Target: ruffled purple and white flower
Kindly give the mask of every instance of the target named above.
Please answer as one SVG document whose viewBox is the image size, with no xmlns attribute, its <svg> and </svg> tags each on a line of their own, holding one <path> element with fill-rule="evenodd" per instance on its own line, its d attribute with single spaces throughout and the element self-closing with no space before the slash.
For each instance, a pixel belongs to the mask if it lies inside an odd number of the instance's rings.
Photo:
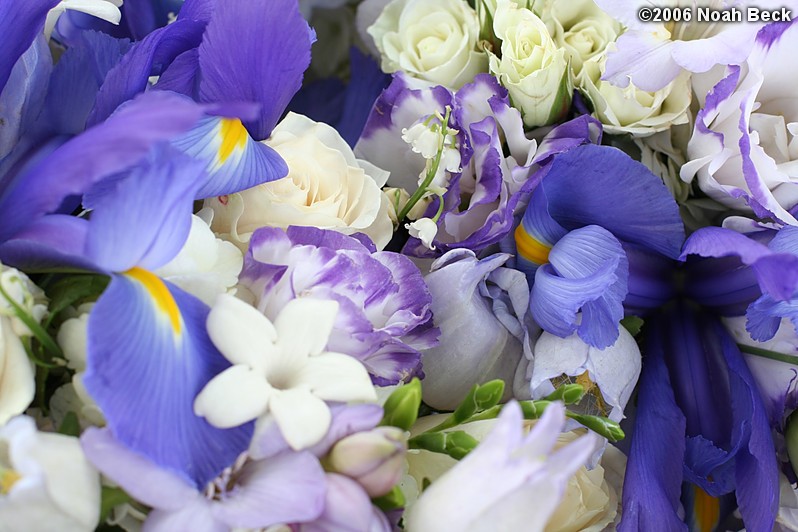
<svg viewBox="0 0 798 532">
<path fill-rule="evenodd" d="M 452 173 L 442 194 L 443 206 L 437 197 L 428 204 L 425 216 L 436 220 L 438 231 L 430 247 L 418 238 L 410 238 L 403 251 L 415 256 L 439 256 L 452 249 L 467 248 L 477 252 L 500 241 L 512 228 L 514 211 L 520 197 L 518 193 L 535 171 L 555 154 L 582 144 L 599 142 L 601 130 L 597 121 L 583 116 L 552 129 L 539 141 L 525 137 L 521 113 L 511 106 L 507 91 L 488 75 L 478 75 L 473 82 L 454 93 L 440 86 L 427 89 L 412 89 L 402 75 L 398 75 L 377 101 L 356 148 L 359 155 L 390 171 L 389 185 L 414 190 L 418 174 L 424 170 L 425 161 L 421 154 L 414 153 L 402 139 L 402 131 L 424 121 L 435 112 L 444 116 L 446 107 L 451 108 L 450 127 L 458 132 L 458 146 L 462 171 Z M 505 157 L 504 142 L 509 147 L 509 155 Z"/>
<path fill-rule="evenodd" d="M 798 79 L 798 71 L 784 66 L 793 63 L 793 55 L 798 42 L 798 23 L 768 25 L 757 34 L 751 55 L 741 64 L 729 67 L 724 76 L 708 94 L 703 108 L 697 115 L 694 131 L 687 150 L 689 162 L 682 167 L 681 178 L 689 182 L 696 178 L 700 189 L 717 201 L 734 209 L 751 211 L 760 218 L 773 218 L 787 224 L 798 225 L 794 208 L 798 202 L 798 101 L 794 89 Z"/>
<path fill-rule="evenodd" d="M 326 348 L 331 351 L 348 354 L 358 359 L 365 365 L 377 385 L 385 385 L 405 381 L 421 373 L 421 351 L 436 345 L 439 332 L 432 324 L 431 297 L 419 270 L 407 257 L 391 252 L 376 252 L 373 244 L 365 237 L 356 238 L 317 228 L 292 226 L 287 229 L 261 228 L 253 234 L 240 279 L 240 285 L 251 293 L 254 305 L 270 319 L 274 319 L 288 302 L 297 298 L 312 298 L 338 301 L 339 311 Z"/>
</svg>

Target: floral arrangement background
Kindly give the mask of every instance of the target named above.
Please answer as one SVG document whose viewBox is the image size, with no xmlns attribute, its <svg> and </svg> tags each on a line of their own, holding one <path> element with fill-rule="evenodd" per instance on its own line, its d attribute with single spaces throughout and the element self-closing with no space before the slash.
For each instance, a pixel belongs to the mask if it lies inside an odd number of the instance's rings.
<svg viewBox="0 0 798 532">
<path fill-rule="evenodd" d="M 798 62 L 798 23 L 790 22 L 791 2 L 757 4 L 778 21 L 702 22 L 695 15 L 700 8 L 721 15 L 749 7 L 739 2 L 665 0 L 653 22 L 632 2 L 594 0 L 0 0 L 0 320 L 0 531 L 145 530 L 183 531 L 776 530 L 798 530 L 798 392 Z"/>
</svg>

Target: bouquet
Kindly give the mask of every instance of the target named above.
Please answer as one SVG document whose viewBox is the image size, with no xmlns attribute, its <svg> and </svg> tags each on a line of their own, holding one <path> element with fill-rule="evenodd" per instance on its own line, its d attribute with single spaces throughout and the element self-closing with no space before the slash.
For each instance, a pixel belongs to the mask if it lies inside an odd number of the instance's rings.
<svg viewBox="0 0 798 532">
<path fill-rule="evenodd" d="M 0 531 L 555 531 L 798 530 L 798 92 L 798 29 L 791 3 L 665 0 L 658 4 L 597 0 L 126 0 L 0 0 L 0 303 Z"/>
</svg>

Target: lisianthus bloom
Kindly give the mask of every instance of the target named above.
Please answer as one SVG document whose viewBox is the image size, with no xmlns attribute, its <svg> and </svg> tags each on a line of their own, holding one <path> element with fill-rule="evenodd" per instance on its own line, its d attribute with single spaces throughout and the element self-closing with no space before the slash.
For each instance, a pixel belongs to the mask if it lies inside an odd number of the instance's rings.
<svg viewBox="0 0 798 532">
<path fill-rule="evenodd" d="M 326 345 L 327 350 L 348 354 L 363 363 L 376 384 L 385 385 L 408 380 L 421 372 L 421 351 L 437 344 L 438 330 L 433 325 L 430 308 L 431 297 L 419 270 L 408 258 L 396 253 L 377 251 L 366 237 L 356 238 L 317 228 L 292 226 L 287 229 L 263 228 L 253 233 L 240 281 L 242 297 L 251 297 L 255 307 L 271 320 L 275 320 L 285 305 L 298 297 L 338 302 L 339 310 Z"/>
<path fill-rule="evenodd" d="M 49 530 L 54 529 L 78 532 L 95 529 L 99 521 L 100 491 L 100 480 L 98 472 L 86 459 L 76 438 L 58 434 L 39 432 L 32 418 L 21 416 L 13 419 L 0 429 L 0 516 L 2 527 L 8 530 Z"/>
<path fill-rule="evenodd" d="M 557 403 L 550 405 L 541 419 L 528 434 L 524 434 L 521 411 L 516 402 L 506 404 L 491 433 L 473 451 L 432 483 L 409 508 L 404 519 L 408 531 L 437 530 L 542 530 L 562 499 L 568 480 L 588 459 L 595 449 L 597 438 L 592 434 L 587 434 L 554 452 L 554 448 L 565 420 L 563 406 Z"/>
<path fill-rule="evenodd" d="M 460 152 L 459 171 L 449 173 L 439 192 L 443 198 L 432 196 L 424 214 L 425 218 L 436 219 L 437 229 L 433 240 L 426 245 L 417 238 L 411 238 L 403 250 L 406 254 L 435 257 L 455 248 L 466 248 L 478 252 L 499 241 L 512 230 L 514 210 L 519 200 L 518 193 L 537 169 L 551 160 L 551 156 L 582 144 L 600 141 L 600 126 L 592 118 L 583 116 L 554 128 L 539 141 L 526 138 L 520 112 L 510 105 L 509 93 L 491 76 L 482 75 L 453 94 L 442 86 L 425 89 L 411 89 L 403 76 L 396 75 L 393 82 L 378 99 L 355 149 L 356 153 L 392 172 L 387 184 L 412 192 L 416 190 L 419 176 L 425 169 L 425 158 L 403 140 L 411 130 L 437 116 L 446 117 L 446 107 L 450 108 L 448 128 L 456 131 L 456 147 Z M 505 155 L 504 141 L 509 148 L 509 155 Z"/>
<path fill-rule="evenodd" d="M 760 218 L 773 218 L 787 224 L 796 225 L 798 221 L 791 210 L 798 202 L 798 104 L 792 88 L 798 80 L 798 74 L 792 69 L 785 69 L 798 42 L 798 22 L 769 24 L 757 34 L 751 55 L 741 64 L 729 67 L 723 77 L 708 94 L 702 110 L 697 115 L 695 128 L 687 150 L 689 161 L 681 170 L 681 177 L 689 182 L 697 178 L 699 187 L 709 196 L 729 207 L 741 210 L 750 210 Z"/>
<path fill-rule="evenodd" d="M 666 23 L 643 20 L 637 16 L 641 6 L 618 0 L 595 0 L 600 7 L 627 27 L 627 31 L 617 39 L 617 50 L 609 55 L 607 66 L 603 79 L 624 88 L 631 82 L 644 91 L 658 91 L 674 80 L 684 70 L 696 73 L 706 72 L 716 65 L 738 64 L 746 59 L 753 46 L 752 39 L 762 24 L 744 22 L 738 23 L 699 22 L 695 11 L 698 7 L 717 11 L 725 8 L 727 3 L 722 0 L 667 0 L 655 7 L 666 9 L 689 10 L 692 19 Z M 760 7 L 784 7 L 776 2 L 765 1 Z"/>
</svg>

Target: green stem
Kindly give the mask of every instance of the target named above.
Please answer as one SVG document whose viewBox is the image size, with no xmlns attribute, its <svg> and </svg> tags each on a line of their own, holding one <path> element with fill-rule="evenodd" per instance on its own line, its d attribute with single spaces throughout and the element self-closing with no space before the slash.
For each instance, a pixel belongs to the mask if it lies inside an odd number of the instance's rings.
<svg viewBox="0 0 798 532">
<path fill-rule="evenodd" d="M 37 339 L 50 353 L 58 356 L 62 356 L 62 352 L 60 348 L 57 344 L 41 325 L 34 320 L 14 299 L 9 296 L 0 283 L 0 293 L 7 301 L 14 311 L 16 316 L 24 323 Z"/>
<path fill-rule="evenodd" d="M 441 139 L 438 151 L 428 172 L 424 180 L 417 190 L 411 196 L 400 212 L 397 217 L 400 223 L 404 220 L 412 208 L 421 200 L 435 176 L 440 165 L 444 149 L 445 141 L 448 134 L 448 121 L 450 117 L 451 109 L 447 107 L 445 116 L 442 124 Z"/>
<path fill-rule="evenodd" d="M 764 349 L 742 344 L 738 344 L 740 351 L 749 354 L 798 366 L 798 357 L 793 356 Z"/>
</svg>

